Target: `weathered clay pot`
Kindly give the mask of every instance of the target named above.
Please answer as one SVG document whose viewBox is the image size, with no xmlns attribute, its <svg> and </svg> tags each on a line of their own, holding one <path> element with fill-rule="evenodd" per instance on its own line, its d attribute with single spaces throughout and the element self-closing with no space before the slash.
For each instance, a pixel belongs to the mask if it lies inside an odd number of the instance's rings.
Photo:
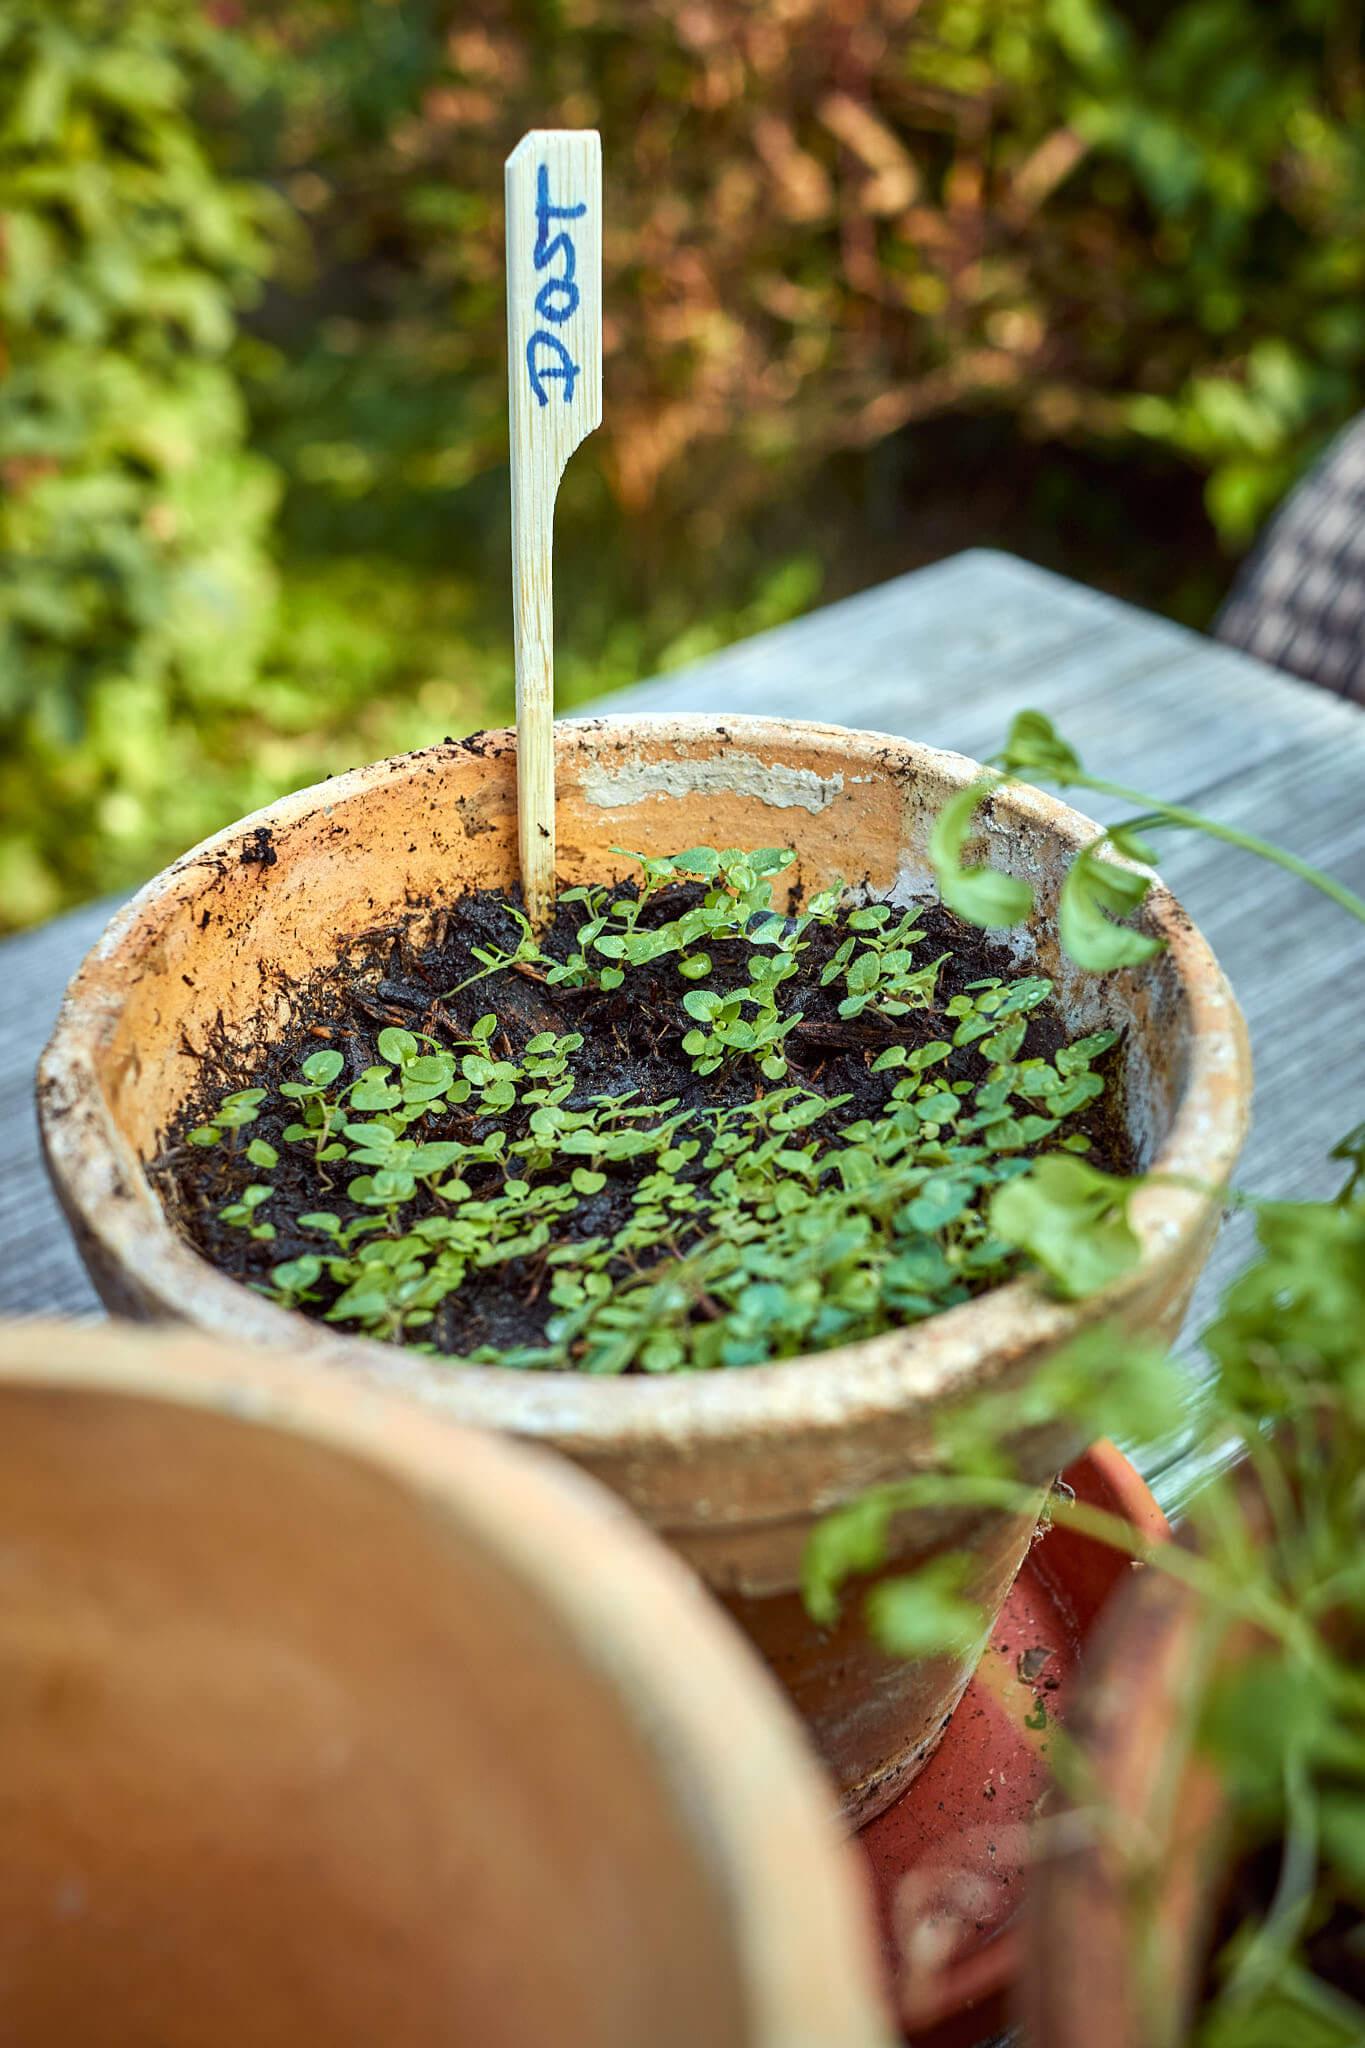
<svg viewBox="0 0 1365 2048">
<path fill-rule="evenodd" d="M 1246 1650 L 1245 1635 L 1230 1643 L 1187 1588 L 1149 1568 L 1131 1582 L 1106 1618 L 1088 1664 L 1086 1685 L 1072 1731 L 1084 1748 L 1095 1791 L 1082 1810 L 1058 1810 L 1039 1839 L 1045 1845 L 1029 1885 L 1017 2002 L 1025 2038 L 1056 2048 L 1179 2048 L 1191 2038 L 1217 1912 L 1230 1878 L 1228 1809 L 1216 1770 L 1194 1745 L 1198 1714 L 1213 1659 Z"/>
<path fill-rule="evenodd" d="M 292 990 L 351 935 L 515 877 L 515 743 L 496 733 L 373 766 L 287 798 L 200 847 L 152 882 L 116 920 L 75 979 L 40 1071 L 40 1113 L 51 1172 L 92 1274 L 110 1308 L 278 1343 L 406 1388 L 462 1419 L 551 1442 L 612 1486 L 683 1553 L 731 1606 L 807 1717 L 853 1815 L 875 1813 L 928 1753 L 969 1675 L 962 1663 L 891 1664 L 869 1646 L 855 1613 L 830 1637 L 811 1629 L 796 1594 L 800 1558 L 815 1518 L 871 1485 L 932 1463 L 935 1413 L 972 1387 L 1025 1382 L 1042 1358 L 1085 1325 L 1112 1314 L 1173 1331 L 1217 1224 L 1217 1203 L 1181 1188 L 1150 1188 L 1135 1205 L 1146 1252 L 1139 1267 L 1107 1295 L 1066 1307 L 1021 1282 L 913 1328 L 795 1362 L 700 1376 L 606 1380 L 444 1366 L 289 1315 L 209 1267 L 167 1222 L 142 1167 L 196 1080 L 196 1051 L 220 1017 L 228 1030 L 287 1012 Z M 557 730 L 560 876 L 567 882 L 627 872 L 614 844 L 661 854 L 689 845 L 793 845 L 803 886 L 843 879 L 898 898 L 931 893 L 925 846 L 937 810 L 976 773 L 968 760 L 880 735 L 758 719 L 666 718 L 570 722 Z M 991 860 L 1034 881 L 1041 913 L 1018 951 L 1055 977 L 1075 1028 L 1126 1027 L 1127 1114 L 1144 1161 L 1215 1186 L 1226 1179 L 1245 1133 L 1250 1069 L 1242 1020 L 1210 951 L 1166 891 L 1155 889 L 1143 916 L 1168 947 L 1143 968 L 1102 979 L 1084 978 L 1059 957 L 1052 914 L 1065 865 L 1095 829 L 1069 808 L 1032 789 L 997 796 L 984 835 Z M 898 1559 L 969 1541 L 982 1606 L 998 1609 L 1030 1536 L 1030 1516 L 918 1516 L 896 1531 Z M 1039 1484 L 1079 1447 L 1036 1446 Z"/>
<path fill-rule="evenodd" d="M 23 2048 L 306 2048 L 547 2048 L 886 2048 L 867 1905 L 832 1803 L 794 1717 L 695 1582 L 612 1498 L 564 1463 L 434 1420 L 400 1397 L 198 1336 L 25 1325 L 0 1334 L 0 2038 Z"/>
<path fill-rule="evenodd" d="M 1003 1782 L 999 1706 L 952 1728 L 953 1774 L 946 1787 L 952 1847 L 928 1874 L 920 1868 L 898 1886 L 892 1912 L 899 1962 L 893 1996 L 907 2038 L 919 2048 L 977 2048 L 1009 2033 L 1016 1992 L 1037 1953 L 1017 1866 L 1011 1878 L 1006 1869 L 1022 1853 L 1008 1837 L 1022 1831 L 1022 1814 L 1042 1789 L 1026 1767 L 1021 1788 L 1011 1761 L 1008 1789 Z M 1030 1570 L 1052 1591 L 1051 1610 L 1071 1638 L 1066 1657 L 1078 1659 L 1082 1679 L 1091 1665 L 1091 1644 L 1104 1635 L 1104 1619 L 1134 1581 L 1128 1555 L 1084 1533 L 1066 1516 L 1059 1516 L 1035 1551 Z M 1110 1442 L 1100 1440 L 1063 1475 L 1078 1502 L 1116 1515 L 1155 1543 L 1170 1539 L 1169 1524 L 1135 1468 Z M 984 1931 L 977 1914 L 998 1898 L 1002 1877 L 1012 1907 L 1007 1918 Z M 964 1812 L 980 1817 L 985 1786 L 990 1785 L 989 1819 L 963 1831 Z M 1070 1678 L 1061 1716 L 1070 1734 Z M 1051 2048 L 1052 2036 L 1043 2032 L 1028 2037 L 1042 2048 Z M 1038 1762 L 1043 1764 L 1053 1736 L 1041 1735 Z M 923 1784 L 908 1804 L 925 1813 Z M 1095 2033 L 1085 2047 L 1096 2048 L 1108 2038 Z"/>
</svg>

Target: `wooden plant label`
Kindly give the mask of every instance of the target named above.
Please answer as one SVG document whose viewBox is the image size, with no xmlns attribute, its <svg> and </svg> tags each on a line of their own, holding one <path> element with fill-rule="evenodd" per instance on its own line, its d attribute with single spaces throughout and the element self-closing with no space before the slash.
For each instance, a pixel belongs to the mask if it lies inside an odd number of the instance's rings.
<svg viewBox="0 0 1365 2048">
<path fill-rule="evenodd" d="M 568 457 L 602 419 L 601 284 L 601 152 L 598 132 L 546 130 L 525 135 L 505 165 L 514 631 L 518 741 L 519 853 L 527 912 L 538 927 L 550 916 L 554 892 L 555 836 L 554 804 L 552 539 L 555 498 Z"/>
</svg>

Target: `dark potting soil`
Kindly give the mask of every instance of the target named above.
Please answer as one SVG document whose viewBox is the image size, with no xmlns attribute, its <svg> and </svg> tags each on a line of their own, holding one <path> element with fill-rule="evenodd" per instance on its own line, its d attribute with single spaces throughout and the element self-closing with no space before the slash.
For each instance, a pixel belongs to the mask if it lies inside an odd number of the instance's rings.
<svg viewBox="0 0 1365 2048">
<path fill-rule="evenodd" d="M 673 957 L 629 968 L 623 986 L 613 991 L 552 987 L 522 968 L 502 972 L 449 994 L 476 969 L 474 946 L 513 950 L 520 935 L 506 907 L 521 900 L 516 891 L 475 893 L 441 911 L 352 940 L 337 963 L 292 991 L 288 1026 L 247 1042 L 221 1035 L 203 1051 L 203 1087 L 184 1105 L 153 1168 L 171 1219 L 212 1263 L 243 1282 L 265 1282 L 275 1264 L 320 1250 L 319 1237 L 298 1227 L 297 1217 L 325 1207 L 346 1222 L 363 1212 L 347 1198 L 345 1165 L 324 1184 L 310 1150 L 282 1138 L 297 1109 L 274 1093 L 311 1053 L 330 1046 L 344 1055 L 343 1086 L 377 1061 L 377 1034 L 389 1025 L 427 1034 L 444 1046 L 466 1039 L 476 1018 L 496 1014 L 493 1057 L 512 1058 L 539 1032 L 581 1033 L 570 1108 L 604 1095 L 690 1107 L 742 1105 L 776 1084 L 852 1098 L 837 1112 L 840 1124 L 883 1113 L 898 1074 L 868 1071 L 877 1054 L 896 1043 L 911 1047 L 953 1036 L 943 1006 L 985 976 L 1016 980 L 1023 971 L 1007 948 L 936 904 L 921 905 L 919 960 L 947 952 L 934 1008 L 894 1020 L 838 1017 L 842 984 L 821 988 L 820 973 L 847 932 L 812 925 L 798 974 L 782 986 L 783 1014 L 802 1013 L 784 1044 L 791 1072 L 782 1084 L 766 1083 L 747 1059 L 699 1078 L 681 1044 L 693 1021 L 681 1008 L 682 982 Z M 543 1256 L 468 1275 L 421 1336 L 443 1354 L 462 1356 L 484 1344 L 503 1350 L 542 1343 L 549 1308 Z M 218 1211 L 239 1197 L 244 1175 L 229 1146 L 188 1147 L 185 1133 L 208 1120 L 225 1094 L 251 1087 L 270 1091 L 247 1136 L 264 1138 L 279 1151 L 269 1212 L 277 1236 L 265 1243 L 219 1220 Z M 1091 1139 L 1090 1161 L 1107 1172 L 1130 1173 L 1135 1165 L 1121 1098 L 1121 1047 L 1094 1063 L 1106 1091 L 1067 1122 Z M 634 1189 L 651 1161 L 613 1163 L 601 1193 L 581 1201 L 556 1241 L 610 1235 L 629 1219 Z M 513 1140 L 526 1132 L 526 1112 L 516 1109 L 493 1122 L 462 1106 L 421 1125 L 424 1139 L 476 1141 L 498 1126 Z M 1051 1058 L 1070 1035 L 1053 1005 L 1031 1012 L 1023 1055 Z M 684 884 L 657 893 L 641 918 L 642 927 L 666 923 L 703 896 L 697 884 Z M 747 981 L 740 946 L 717 946 L 713 973 L 692 986 L 724 990 Z M 566 959 L 585 910 L 561 904 L 543 947 Z M 981 1079 L 989 1064 L 975 1047 L 963 1047 L 940 1069 L 950 1081 Z M 615 900 L 635 897 L 633 883 L 614 890 Z M 306 1312 L 324 1315 L 329 1296 Z"/>
</svg>

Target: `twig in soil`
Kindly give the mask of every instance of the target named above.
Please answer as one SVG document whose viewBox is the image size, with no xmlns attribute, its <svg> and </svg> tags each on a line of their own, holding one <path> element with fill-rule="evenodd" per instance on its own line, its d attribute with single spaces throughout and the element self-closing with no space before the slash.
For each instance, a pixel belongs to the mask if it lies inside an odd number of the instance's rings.
<svg viewBox="0 0 1365 2048">
<path fill-rule="evenodd" d="M 362 1011 L 371 1021 L 383 1026 L 405 1027 L 407 1020 L 402 1011 L 392 1007 L 385 1008 L 358 992 L 353 999 L 356 1007 Z"/>
</svg>

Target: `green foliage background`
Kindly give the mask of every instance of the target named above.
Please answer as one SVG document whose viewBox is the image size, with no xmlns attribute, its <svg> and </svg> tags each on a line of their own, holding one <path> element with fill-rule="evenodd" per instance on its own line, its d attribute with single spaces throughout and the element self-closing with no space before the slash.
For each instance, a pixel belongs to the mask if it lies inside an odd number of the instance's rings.
<svg viewBox="0 0 1365 2048">
<path fill-rule="evenodd" d="M 325 771 L 507 715 L 509 701 L 500 162 L 526 126 L 599 124 L 607 163 L 607 423 L 571 467 L 560 508 L 560 697 L 567 704 L 971 539 L 999 539 L 1203 623 L 1239 549 L 1327 436 L 1365 400 L 1365 109 L 1359 8 L 1344 0 L 753 0 L 235 0 L 7 0 L 0 7 L 0 917 L 12 926 L 139 875 L 230 816 Z"/>
</svg>

